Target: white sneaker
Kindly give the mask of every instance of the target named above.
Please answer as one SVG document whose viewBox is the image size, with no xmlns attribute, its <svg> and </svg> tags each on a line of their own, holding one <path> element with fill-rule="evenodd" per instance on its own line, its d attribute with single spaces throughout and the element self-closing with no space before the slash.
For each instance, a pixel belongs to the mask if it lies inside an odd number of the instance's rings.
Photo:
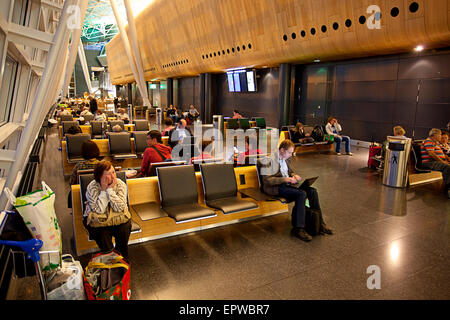
<svg viewBox="0 0 450 320">
<path fill-rule="evenodd" d="M 350 153 L 346 153 L 348 154 L 346 155 L 353 156 L 353 153 L 349 152 Z"/>
<path fill-rule="evenodd" d="M 336 155 L 341 156 L 343 154 L 339 152 L 340 153 L 336 153 Z"/>
</svg>

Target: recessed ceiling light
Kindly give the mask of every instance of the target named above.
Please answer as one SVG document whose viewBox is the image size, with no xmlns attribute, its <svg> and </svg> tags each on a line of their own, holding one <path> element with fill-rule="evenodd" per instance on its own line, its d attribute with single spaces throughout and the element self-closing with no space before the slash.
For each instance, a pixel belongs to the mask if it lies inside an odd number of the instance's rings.
<svg viewBox="0 0 450 320">
<path fill-rule="evenodd" d="M 418 45 L 414 50 L 417 52 L 420 52 L 424 50 L 424 47 L 422 45 Z"/>
<path fill-rule="evenodd" d="M 315 59 L 314 62 L 316 63 L 318 63 L 322 60 L 318 59 Z"/>
</svg>

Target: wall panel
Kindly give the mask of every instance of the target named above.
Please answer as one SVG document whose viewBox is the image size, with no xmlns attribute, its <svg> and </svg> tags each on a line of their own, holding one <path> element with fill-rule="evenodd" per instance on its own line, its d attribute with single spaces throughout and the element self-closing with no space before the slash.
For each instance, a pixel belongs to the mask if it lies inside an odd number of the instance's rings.
<svg viewBox="0 0 450 320">
<path fill-rule="evenodd" d="M 318 58 L 325 61 L 408 52 L 420 43 L 427 48 L 447 47 L 450 43 L 450 36 L 448 16 L 449 8 L 448 0 L 418 1 L 404 0 L 249 0 L 244 1 L 238 0 L 217 1 L 205 0 L 175 0 L 171 1 L 155 0 L 136 18 L 138 40 L 142 53 L 146 81 L 157 78 L 164 79 L 169 77 L 194 76 L 204 73 L 222 72 L 230 68 L 245 67 L 277 66 L 281 63 L 293 62 L 300 63 L 309 63 Z M 135 81 L 118 35 L 106 45 L 107 58 L 113 84 L 118 84 Z M 367 22 L 370 17 L 366 9 L 371 5 L 378 5 L 381 10 L 381 29 L 368 29 Z M 408 10 L 412 2 L 418 2 L 419 10 L 413 13 Z M 398 8 L 398 15 L 392 16 L 390 11 L 394 8 Z M 346 26 L 346 20 L 351 21 L 351 25 Z M 337 29 L 332 27 L 337 22 Z"/>
</svg>

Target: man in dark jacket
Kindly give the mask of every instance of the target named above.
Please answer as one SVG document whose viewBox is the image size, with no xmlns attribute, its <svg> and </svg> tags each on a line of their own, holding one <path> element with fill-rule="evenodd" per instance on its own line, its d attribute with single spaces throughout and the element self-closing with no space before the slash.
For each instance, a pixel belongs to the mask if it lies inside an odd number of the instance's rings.
<svg viewBox="0 0 450 320">
<path fill-rule="evenodd" d="M 270 195 L 284 197 L 288 202 L 295 201 L 295 204 L 292 210 L 292 234 L 300 239 L 304 241 L 311 241 L 312 237 L 305 231 L 305 207 L 306 199 L 309 200 L 311 210 L 317 211 L 320 216 L 320 234 L 332 234 L 332 230 L 327 227 L 323 219 L 319 202 L 318 194 L 316 189 L 312 187 L 300 188 L 293 186 L 303 179 L 293 171 L 290 164 L 287 160 L 291 157 L 295 147 L 293 142 L 289 139 L 282 141 L 279 147 L 279 153 L 275 153 L 272 157 L 269 165 L 265 166 L 262 169 L 264 192 Z M 270 174 L 265 174 L 264 170 L 271 170 Z"/>
<path fill-rule="evenodd" d="M 150 167 L 151 163 L 162 162 L 168 159 L 171 159 L 171 153 L 172 149 L 168 146 L 165 146 L 162 142 L 161 133 L 157 130 L 151 130 L 147 135 L 147 143 L 148 147 L 144 151 L 140 172 L 138 176 L 147 176 L 150 172 Z"/>
<path fill-rule="evenodd" d="M 95 114 L 98 108 L 97 101 L 94 96 L 89 98 L 90 99 L 89 103 L 90 107 L 90 112 L 93 114 Z"/>
</svg>

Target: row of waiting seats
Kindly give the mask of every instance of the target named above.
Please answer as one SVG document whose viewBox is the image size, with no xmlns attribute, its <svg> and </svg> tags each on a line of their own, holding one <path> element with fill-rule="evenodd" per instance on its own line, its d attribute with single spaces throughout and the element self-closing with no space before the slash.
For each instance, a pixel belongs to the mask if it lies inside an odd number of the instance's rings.
<svg viewBox="0 0 450 320">
<path fill-rule="evenodd" d="M 178 223 L 182 223 L 217 216 L 213 209 L 220 210 L 225 215 L 258 208 L 257 203 L 251 200 L 239 198 L 236 178 L 232 164 L 220 163 L 212 163 L 208 164 L 202 163 L 200 169 L 206 207 L 199 204 L 196 177 L 193 165 L 188 165 L 161 167 L 156 168 L 159 189 L 160 203 L 152 202 L 132 206 L 134 211 L 138 214 L 142 221 L 168 216 Z M 262 185 L 260 180 L 260 189 L 252 188 L 241 190 L 241 194 L 256 201 L 272 201 L 277 200 L 286 204 L 286 199 L 279 197 L 268 196 L 262 192 Z M 86 199 L 86 192 L 88 184 L 94 179 L 93 174 L 79 174 L 79 181 L 83 213 Z M 119 171 L 116 175 L 126 183 L 126 176 L 124 171 Z M 134 230 L 139 229 L 135 226 Z"/>
<path fill-rule="evenodd" d="M 109 132 L 108 137 L 109 152 L 114 160 L 120 160 L 134 158 L 142 158 L 144 152 L 147 147 L 147 131 L 136 131 L 131 133 L 127 132 Z M 80 134 L 66 136 L 66 147 L 68 162 L 73 163 L 84 161 L 82 157 L 82 146 L 84 141 L 91 140 L 91 135 L 82 133 Z M 134 153 L 131 144 L 131 137 L 133 137 L 134 149 Z"/>
<path fill-rule="evenodd" d="M 226 123 L 226 129 L 232 129 L 236 130 L 239 129 L 246 130 L 251 128 L 250 122 L 248 118 L 235 119 L 231 118 L 223 118 Z M 265 118 L 251 118 L 253 119 L 251 120 L 255 122 L 255 127 L 253 128 L 266 129 L 266 125 Z"/>
<path fill-rule="evenodd" d="M 61 115 L 59 116 L 60 122 L 65 121 L 73 121 L 74 119 L 73 115 Z M 115 115 L 114 111 L 104 110 L 103 113 L 109 118 L 111 118 L 116 117 L 116 113 Z M 86 114 L 88 115 L 84 115 L 83 117 L 85 121 L 90 121 L 94 120 L 94 115 L 90 114 Z"/>
<path fill-rule="evenodd" d="M 93 139 L 97 139 L 104 138 L 107 128 L 111 133 L 116 125 L 118 125 L 121 127 L 122 131 L 126 131 L 125 129 L 125 125 L 124 121 L 120 120 L 112 120 L 107 122 L 105 121 L 90 121 L 91 131 L 91 135 Z M 148 132 L 150 128 L 149 129 L 149 124 L 147 120 L 143 119 L 141 120 L 133 120 L 132 123 L 134 126 L 133 131 L 143 131 Z M 78 121 L 61 121 L 62 129 L 62 136 L 64 137 L 72 126 L 79 126 Z"/>
<path fill-rule="evenodd" d="M 126 179 L 125 172 L 118 172 L 118 177 L 127 183 L 129 207 L 132 218 L 132 234 L 130 238 L 130 243 L 139 243 L 185 233 L 207 229 L 244 220 L 286 212 L 286 199 L 270 196 L 263 193 L 263 186 L 256 166 L 239 167 L 233 168 L 232 164 L 219 163 L 211 164 L 201 163 L 199 172 L 195 172 L 194 165 L 186 165 L 157 168 L 157 176 L 137 179 Z M 79 183 L 72 186 L 73 219 L 74 227 L 75 250 L 79 256 L 97 250 L 94 242 L 90 240 L 83 225 L 82 216 L 87 185 L 93 180 L 92 171 L 86 176 L 80 169 Z"/>
</svg>

